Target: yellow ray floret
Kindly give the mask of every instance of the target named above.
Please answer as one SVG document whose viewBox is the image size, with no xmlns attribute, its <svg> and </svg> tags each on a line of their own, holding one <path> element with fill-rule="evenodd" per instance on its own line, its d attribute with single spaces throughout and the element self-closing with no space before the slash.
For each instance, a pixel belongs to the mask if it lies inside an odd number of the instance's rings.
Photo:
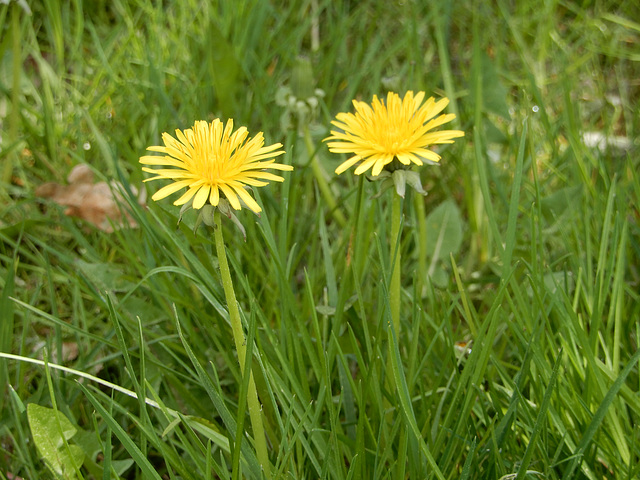
<svg viewBox="0 0 640 480">
<path fill-rule="evenodd" d="M 331 130 L 331 136 L 327 138 L 329 150 L 334 153 L 346 153 L 352 155 L 334 171 L 339 174 L 359 163 L 354 173 L 359 175 L 371 169 L 372 176 L 378 176 L 387 165 L 397 158 L 403 165 L 423 165 L 424 161 L 435 162 L 440 161 L 440 156 L 426 147 L 435 144 L 453 143 L 453 139 L 464 136 L 464 132 L 457 130 L 431 131 L 441 125 L 455 119 L 455 114 L 443 114 L 436 117 L 450 101 L 445 97 L 437 101 L 432 97 L 423 104 L 425 93 L 420 91 L 416 96 L 409 90 L 402 101 L 397 93 L 389 92 L 385 102 L 380 101 L 375 95 L 371 104 L 354 100 L 355 113 L 339 113 L 332 123 L 339 130 Z"/>
<path fill-rule="evenodd" d="M 222 193 L 234 209 L 239 210 L 243 204 L 257 214 L 261 211 L 260 207 L 247 191 L 246 186 L 257 187 L 267 185 L 268 181 L 283 181 L 282 177 L 263 170 L 268 169 L 287 171 L 293 170 L 293 166 L 276 163 L 274 158 L 284 153 L 281 143 L 265 146 L 262 131 L 250 139 L 244 126 L 233 132 L 233 120 L 229 119 L 225 126 L 218 118 L 212 122 L 196 121 L 192 129 L 176 130 L 176 138 L 164 132 L 162 136 L 164 146 L 150 146 L 147 150 L 164 154 L 164 156 L 142 156 L 139 162 L 145 165 L 175 167 L 164 169 L 142 168 L 143 171 L 157 175 L 144 181 L 167 179 L 174 181 L 156 192 L 151 198 L 157 201 L 183 189 L 187 188 L 183 195 L 175 201 L 173 205 L 182 205 L 192 200 L 192 208 L 199 209 L 207 203 L 217 207 Z"/>
</svg>

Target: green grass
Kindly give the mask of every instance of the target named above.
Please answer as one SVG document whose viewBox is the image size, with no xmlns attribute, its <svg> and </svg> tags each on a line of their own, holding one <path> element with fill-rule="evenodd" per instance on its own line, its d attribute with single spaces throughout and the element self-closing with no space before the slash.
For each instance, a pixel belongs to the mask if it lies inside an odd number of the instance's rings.
<svg viewBox="0 0 640 480">
<path fill-rule="evenodd" d="M 0 351 L 7 355 L 0 359 L 0 478 L 174 479 L 261 478 L 246 406 L 247 387 L 234 350 L 212 233 L 203 227 L 193 234 L 195 214 L 189 212 L 177 228 L 178 210 L 168 199 L 141 209 L 130 189 L 160 188 L 143 180 L 138 158 L 166 132 L 191 126 L 196 119 L 230 118 L 288 150 L 282 161 L 296 167 L 282 182 L 254 191 L 264 213 L 240 212 L 247 239 L 229 221 L 223 232 L 249 346 L 252 367 L 263 410 L 274 478 L 414 479 L 587 478 L 635 479 L 640 475 L 640 300 L 640 162 L 638 157 L 640 82 L 640 9 L 632 2 L 456 2 L 422 6 L 426 2 L 262 1 L 177 2 L 53 0 L 33 3 L 30 14 L 15 2 L 0 5 L 0 111 L 2 195 L 0 230 Z M 380 186 L 347 173 L 330 175 L 341 160 L 321 143 L 335 114 L 390 89 L 448 96 L 465 137 L 443 150 L 441 166 L 419 169 L 428 197 L 408 194 L 403 203 L 401 325 L 399 337 L 389 326 L 391 192 L 374 197 Z M 61 182 L 77 163 L 89 163 L 102 180 L 119 180 L 129 191 L 125 206 L 140 227 L 106 233 L 64 214 L 62 208 L 34 196 L 35 187 L 47 181 Z M 275 100 L 284 84 L 297 91 L 325 91 L 307 137 L 280 121 L 285 111 Z M 586 132 L 629 139 L 629 147 L 593 148 L 582 140 Z M 336 199 L 336 212 L 324 200 L 310 159 L 315 153 Z M 52 443 L 46 462 L 33 437 L 44 431 Z M 312 80 L 298 74 L 301 55 L 313 65 Z M 68 468 L 54 475 L 52 457 Z M 83 463 L 67 461 L 79 447 Z"/>
</svg>

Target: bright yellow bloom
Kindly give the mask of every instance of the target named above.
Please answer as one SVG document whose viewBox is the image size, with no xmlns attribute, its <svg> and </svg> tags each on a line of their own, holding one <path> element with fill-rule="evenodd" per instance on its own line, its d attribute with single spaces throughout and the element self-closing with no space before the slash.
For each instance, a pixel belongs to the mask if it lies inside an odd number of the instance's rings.
<svg viewBox="0 0 640 480">
<path fill-rule="evenodd" d="M 267 180 L 284 181 L 281 177 L 263 170 L 267 168 L 290 172 L 294 168 L 289 165 L 275 163 L 273 158 L 283 154 L 282 144 L 278 143 L 265 147 L 262 131 L 252 138 L 248 138 L 247 129 L 243 126 L 233 133 L 233 120 L 229 119 L 225 126 L 218 118 L 212 122 L 196 121 L 193 129 L 176 130 L 176 138 L 164 132 L 162 137 L 165 146 L 150 146 L 147 150 L 166 154 L 163 156 L 144 156 L 140 158 L 140 164 L 176 167 L 172 169 L 154 169 L 145 167 L 141 170 L 158 175 L 144 181 L 160 179 L 171 179 L 173 183 L 162 188 L 153 195 L 152 200 L 160 200 L 186 187 L 187 191 L 173 205 L 182 205 L 192 200 L 192 208 L 199 209 L 209 202 L 213 207 L 219 204 L 221 193 L 225 196 L 231 206 L 237 210 L 241 209 L 241 201 L 256 214 L 262 210 L 257 202 L 247 193 L 246 186 L 263 186 L 268 184 Z"/>
<path fill-rule="evenodd" d="M 426 148 L 433 144 L 453 143 L 452 139 L 464 136 L 464 132 L 457 130 L 430 131 L 454 119 L 455 114 L 443 114 L 436 117 L 446 106 L 450 102 L 446 97 L 436 102 L 432 96 L 422 105 L 425 93 L 420 91 L 414 98 L 413 91 L 408 91 L 402 101 L 397 93 L 389 92 L 384 103 L 374 95 L 372 105 L 354 100 L 355 113 L 339 113 L 332 124 L 340 130 L 331 130 L 331 136 L 327 138 L 329 150 L 334 153 L 348 153 L 353 155 L 336 169 L 335 173 L 339 174 L 361 161 L 354 173 L 358 176 L 370 169 L 373 176 L 378 176 L 387 165 L 397 158 L 403 165 L 423 165 L 424 161 L 431 162 L 438 162 L 441 156 Z"/>
</svg>

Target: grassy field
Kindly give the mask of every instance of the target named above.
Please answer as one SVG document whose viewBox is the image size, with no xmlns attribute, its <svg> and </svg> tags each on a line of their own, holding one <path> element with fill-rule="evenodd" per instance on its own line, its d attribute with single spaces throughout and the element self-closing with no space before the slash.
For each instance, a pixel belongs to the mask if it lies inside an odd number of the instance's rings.
<svg viewBox="0 0 640 480">
<path fill-rule="evenodd" d="M 247 402 L 251 367 L 261 405 L 272 479 L 640 479 L 640 48 L 640 8 L 635 1 L 457 2 L 309 0 L 242 0 L 155 2 L 148 0 L 45 1 L 0 3 L 0 149 L 2 184 L 0 238 L 0 479 L 263 479 Z M 167 182 L 145 183 L 139 159 L 163 134 L 217 118 L 230 119 L 287 150 L 277 161 L 294 166 L 282 182 L 253 190 L 263 213 L 237 212 L 247 237 L 230 221 L 222 222 L 227 254 L 246 336 L 247 366 L 239 366 L 211 227 L 197 226 L 194 210 L 181 215 L 171 198 L 155 202 L 149 197 Z M 416 168 L 428 197 L 406 192 L 399 236 L 391 232 L 393 190 L 349 172 L 332 173 L 348 157 L 329 152 L 325 141 L 336 113 L 353 111 L 352 101 L 412 90 L 452 100 L 445 111 L 458 117 L 448 126 L 466 132 L 454 144 L 440 147 L 441 165 Z M 47 182 L 67 185 L 67 175 L 77 164 L 89 164 L 96 180 L 121 185 L 118 197 L 130 220 L 124 228 L 83 220 L 41 192 Z M 400 257 L 400 329 L 391 328 L 391 269 Z"/>
</svg>

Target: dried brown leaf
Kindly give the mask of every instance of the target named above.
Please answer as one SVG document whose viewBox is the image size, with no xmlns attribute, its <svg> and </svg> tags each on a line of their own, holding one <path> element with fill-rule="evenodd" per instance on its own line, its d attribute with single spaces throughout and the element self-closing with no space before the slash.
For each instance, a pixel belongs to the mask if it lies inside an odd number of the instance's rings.
<svg viewBox="0 0 640 480">
<path fill-rule="evenodd" d="M 105 232 L 112 232 L 114 227 L 118 228 L 127 225 L 134 228 L 138 226 L 129 214 L 120 207 L 124 202 L 120 193 L 122 186 L 116 182 L 109 184 L 102 182 L 93 183 L 94 177 L 93 172 L 88 165 L 80 164 L 73 168 L 68 177 L 69 186 L 50 182 L 40 185 L 35 191 L 36 196 L 50 199 L 60 205 L 67 207 L 64 213 L 69 216 L 80 218 L 91 223 Z M 140 205 L 145 206 L 144 197 L 139 196 L 138 201 Z"/>
</svg>

